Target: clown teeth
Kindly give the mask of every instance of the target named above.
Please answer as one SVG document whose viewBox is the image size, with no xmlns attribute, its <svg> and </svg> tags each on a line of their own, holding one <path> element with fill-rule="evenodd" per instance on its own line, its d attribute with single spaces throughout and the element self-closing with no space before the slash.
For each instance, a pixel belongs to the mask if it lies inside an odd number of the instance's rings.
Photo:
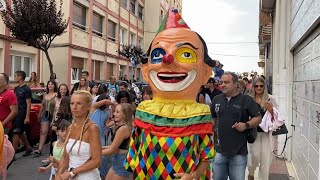
<svg viewBox="0 0 320 180">
<path fill-rule="evenodd" d="M 177 77 L 186 76 L 186 74 L 158 74 L 158 76 L 163 77 Z"/>
</svg>

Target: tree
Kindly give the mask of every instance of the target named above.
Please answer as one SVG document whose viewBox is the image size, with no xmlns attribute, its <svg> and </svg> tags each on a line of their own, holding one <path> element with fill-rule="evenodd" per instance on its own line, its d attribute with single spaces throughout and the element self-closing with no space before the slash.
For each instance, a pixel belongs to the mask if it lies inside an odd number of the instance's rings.
<svg viewBox="0 0 320 180">
<path fill-rule="evenodd" d="M 64 14 L 62 12 L 62 0 L 60 0 L 60 5 L 58 11 L 57 8 L 56 0 L 12 0 L 13 5 L 14 6 L 10 7 L 10 3 L 6 2 L 6 9 L 1 12 L 2 18 L 7 27 L 11 30 L 12 36 L 19 40 L 24 41 L 28 46 L 32 46 L 43 51 L 47 58 L 49 66 L 50 72 L 50 78 L 52 78 L 54 73 L 52 61 L 49 55 L 48 50 L 51 44 L 56 37 L 61 35 L 67 31 L 65 31 L 68 25 L 68 20 L 63 19 Z"/>
<path fill-rule="evenodd" d="M 121 45 L 121 50 L 119 50 L 119 54 L 124 57 L 129 59 L 131 63 L 133 69 L 136 68 L 136 65 L 141 64 L 142 56 L 143 58 L 144 53 L 143 48 L 142 50 L 141 46 L 131 45 L 127 44 L 129 45 Z M 134 82 L 134 78 L 133 76 L 133 80 Z"/>
</svg>

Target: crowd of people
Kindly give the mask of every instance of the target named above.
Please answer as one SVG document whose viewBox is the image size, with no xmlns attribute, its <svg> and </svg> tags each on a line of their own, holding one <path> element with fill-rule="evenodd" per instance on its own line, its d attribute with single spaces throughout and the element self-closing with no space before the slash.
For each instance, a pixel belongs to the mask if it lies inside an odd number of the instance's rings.
<svg viewBox="0 0 320 180">
<path fill-rule="evenodd" d="M 117 85 L 115 76 L 110 77 L 110 82 L 106 84 L 97 84 L 88 79 L 89 72 L 84 71 L 78 83 L 74 84 L 73 88 L 70 90 L 66 84 L 57 85 L 58 81 L 56 77 L 49 80 L 45 86 L 46 92 L 43 96 L 41 107 L 38 118 L 40 125 L 40 137 L 37 146 L 33 147 L 29 144 L 26 132 L 30 121 L 30 116 L 32 93 L 30 88 L 42 86 L 37 79 L 36 73 L 32 72 L 28 83 L 26 80 L 26 73 L 22 71 L 16 71 L 14 75 L 14 80 L 18 85 L 12 90 L 9 89 L 9 78 L 7 74 L 3 73 L 0 74 L 0 119 L 4 128 L 4 134 L 9 136 L 15 152 L 16 152 L 21 141 L 25 147 L 25 153 L 21 156 L 45 157 L 42 161 L 43 166 L 38 168 L 38 172 L 44 172 L 51 171 L 51 175 L 50 179 L 69 179 L 71 172 L 80 179 L 115 179 L 123 179 L 123 177 L 129 177 L 130 173 L 125 171 L 120 161 L 124 159 L 127 152 L 133 117 L 136 107 L 141 101 L 152 99 L 152 92 L 150 88 L 146 87 L 142 90 L 141 95 L 128 88 L 128 83 L 124 81 Z M 50 155 L 42 153 L 48 141 L 50 144 Z M 14 156 L 8 167 L 16 160 Z"/>
<path fill-rule="evenodd" d="M 46 85 L 46 93 L 43 97 L 41 109 L 39 114 L 40 130 L 40 137 L 39 142 L 35 148 L 31 147 L 26 136 L 27 125 L 30 120 L 31 98 L 31 87 L 39 86 L 35 72 L 31 73 L 29 84 L 25 83 L 26 74 L 22 71 L 15 71 L 14 80 L 18 84 L 13 91 L 8 90 L 9 76 L 4 73 L 0 73 L 0 119 L 4 128 L 4 132 L 9 137 L 16 152 L 21 141 L 26 149 L 23 156 L 32 156 L 36 157 L 43 156 L 43 166 L 38 168 L 39 172 L 51 171 L 50 179 L 68 179 L 76 176 L 79 179 L 126 179 L 131 175 L 123 166 L 128 149 L 135 109 L 141 101 L 152 100 L 153 94 L 149 86 L 144 87 L 139 97 L 134 90 L 128 88 L 128 82 L 117 84 L 113 75 L 108 84 L 96 84 L 88 79 L 88 72 L 84 71 L 78 84 L 77 82 L 69 92 L 69 87 L 65 84 L 57 84 L 57 79 L 50 79 Z M 267 85 L 263 77 L 258 77 L 250 80 L 246 77 L 240 79 L 235 73 L 223 72 L 220 77 L 212 77 L 200 88 L 196 101 L 210 106 L 214 123 L 214 140 L 217 154 L 212 165 L 215 179 L 219 180 L 228 177 L 232 179 L 244 179 L 245 170 L 248 166 L 250 180 L 254 179 L 254 171 L 259 166 L 260 178 L 267 179 L 272 157 L 272 143 L 270 131 L 260 127 L 261 119 L 267 111 L 273 115 L 273 109 L 276 105 L 274 99 L 268 92 Z M 248 129 L 257 127 L 258 133 L 256 141 L 247 147 L 247 140 L 246 133 L 241 133 Z M 44 154 L 43 150 L 49 136 L 50 146 L 50 156 Z M 246 161 L 250 155 L 250 162 Z M 231 102 L 233 106 L 227 106 Z M 14 156 L 11 163 L 15 161 Z"/>
</svg>

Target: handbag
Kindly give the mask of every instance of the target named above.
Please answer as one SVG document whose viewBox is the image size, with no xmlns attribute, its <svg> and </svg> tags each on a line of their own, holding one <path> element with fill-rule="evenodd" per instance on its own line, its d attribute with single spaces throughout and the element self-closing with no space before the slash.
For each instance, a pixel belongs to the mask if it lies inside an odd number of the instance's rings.
<svg viewBox="0 0 320 180">
<path fill-rule="evenodd" d="M 251 128 L 246 130 L 247 134 L 247 142 L 251 144 L 253 144 L 255 141 L 257 137 L 257 128 L 255 127 L 256 128 Z M 242 113 L 244 105 L 245 99 L 245 97 L 248 95 L 244 95 L 241 101 L 241 107 L 240 118 L 242 117 Z"/>
<path fill-rule="evenodd" d="M 251 128 L 247 130 L 247 141 L 248 143 L 253 144 L 255 141 L 257 137 L 257 128 Z"/>
<path fill-rule="evenodd" d="M 279 127 L 274 131 L 272 133 L 273 136 L 279 136 L 277 135 L 287 134 L 288 132 L 287 128 L 285 124 L 284 124 Z"/>
</svg>

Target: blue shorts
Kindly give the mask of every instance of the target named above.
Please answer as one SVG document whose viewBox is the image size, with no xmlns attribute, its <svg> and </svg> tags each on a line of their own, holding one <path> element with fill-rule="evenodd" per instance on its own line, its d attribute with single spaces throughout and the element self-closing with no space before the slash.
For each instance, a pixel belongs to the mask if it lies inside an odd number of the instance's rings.
<svg viewBox="0 0 320 180">
<path fill-rule="evenodd" d="M 112 156 L 112 168 L 114 171 L 116 175 L 126 177 L 128 177 L 132 174 L 126 170 L 123 164 L 125 160 L 127 155 L 125 154 L 115 154 L 113 155 Z"/>
<path fill-rule="evenodd" d="M 50 123 L 52 121 L 48 118 L 50 117 L 45 117 L 41 116 L 40 119 L 41 119 L 41 123 Z"/>
</svg>

